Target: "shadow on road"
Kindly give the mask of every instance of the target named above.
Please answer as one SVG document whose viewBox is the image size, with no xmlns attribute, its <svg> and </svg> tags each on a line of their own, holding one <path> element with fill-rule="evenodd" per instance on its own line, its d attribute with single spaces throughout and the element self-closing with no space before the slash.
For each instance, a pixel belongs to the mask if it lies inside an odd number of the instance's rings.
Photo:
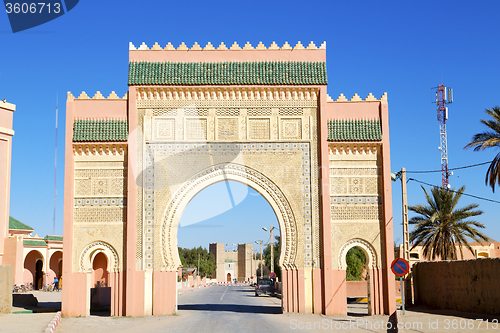
<svg viewBox="0 0 500 333">
<path fill-rule="evenodd" d="M 229 312 L 248 313 L 271 314 L 282 314 L 282 310 L 280 306 L 266 306 L 250 305 L 228 304 L 187 304 L 183 305 L 179 305 L 178 308 L 180 310 L 186 310 L 209 311 L 224 311 Z"/>
</svg>

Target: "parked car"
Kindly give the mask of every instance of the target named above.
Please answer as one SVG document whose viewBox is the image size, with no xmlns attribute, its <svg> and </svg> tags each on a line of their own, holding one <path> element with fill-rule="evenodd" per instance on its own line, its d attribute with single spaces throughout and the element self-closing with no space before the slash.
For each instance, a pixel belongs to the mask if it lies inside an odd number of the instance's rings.
<svg viewBox="0 0 500 333">
<path fill-rule="evenodd" d="M 271 279 L 258 279 L 257 283 L 255 287 L 255 296 L 259 296 L 261 294 L 269 295 L 273 295 L 275 294 L 275 290 L 274 283 Z"/>
</svg>

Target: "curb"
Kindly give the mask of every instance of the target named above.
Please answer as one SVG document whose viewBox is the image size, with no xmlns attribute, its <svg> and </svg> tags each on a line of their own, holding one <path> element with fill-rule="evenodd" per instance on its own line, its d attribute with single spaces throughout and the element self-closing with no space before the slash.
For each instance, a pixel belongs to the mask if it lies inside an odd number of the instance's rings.
<svg viewBox="0 0 500 333">
<path fill-rule="evenodd" d="M 55 332 L 59 322 L 60 322 L 61 318 L 61 311 L 58 311 L 52 320 L 48 325 L 44 332 L 47 333 L 53 333 Z"/>
</svg>

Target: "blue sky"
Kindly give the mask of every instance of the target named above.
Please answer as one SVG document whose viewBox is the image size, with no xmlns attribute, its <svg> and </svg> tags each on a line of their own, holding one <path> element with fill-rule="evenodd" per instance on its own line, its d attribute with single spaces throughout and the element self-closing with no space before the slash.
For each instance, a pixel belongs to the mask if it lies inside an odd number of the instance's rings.
<svg viewBox="0 0 500 333">
<path fill-rule="evenodd" d="M 448 134 L 449 167 L 453 168 L 492 160 L 497 151 L 475 152 L 463 149 L 474 134 L 484 130 L 479 121 L 484 115 L 484 109 L 500 104 L 499 84 L 500 66 L 498 62 L 500 27 L 498 23 L 499 1 L 322 1 L 312 2 L 294 1 L 260 1 L 244 2 L 224 1 L 200 2 L 158 1 L 126 2 L 82 0 L 73 10 L 57 19 L 35 28 L 15 34 L 11 32 L 6 13 L 0 13 L 0 98 L 17 105 L 14 117 L 14 128 L 10 215 L 35 228 L 40 237 L 53 232 L 54 134 L 56 94 L 59 102 L 58 198 L 57 203 L 56 234 L 62 234 L 63 204 L 64 129 L 66 92 L 71 91 L 76 97 L 83 90 L 92 96 L 98 89 L 106 97 L 112 90 L 122 97 L 127 90 L 128 43 L 153 45 L 155 41 L 163 46 L 170 42 L 176 46 L 183 42 L 190 46 L 197 42 L 201 45 L 238 42 L 241 46 L 248 41 L 254 45 L 261 41 L 267 46 L 274 40 L 280 45 L 287 41 L 294 46 L 298 40 L 304 44 L 314 41 L 317 45 L 327 41 L 328 92 L 334 100 L 341 92 L 349 98 L 357 93 L 364 98 L 371 92 L 378 97 L 387 91 L 389 103 L 392 170 L 440 170 L 439 131 L 435 104 L 431 104 L 431 88 L 442 82 L 453 88 L 455 100 L 449 107 Z M 183 228 L 179 231 L 179 245 L 185 247 L 200 246 L 207 247 L 209 242 L 240 243 L 265 238 L 261 227 L 276 219 L 267 202 L 251 190 L 249 195 L 235 208 L 216 218 Z M 500 201 L 500 197 L 483 183 L 487 165 L 458 171 L 449 179 L 452 187 L 468 186 L 466 192 L 478 196 Z M 477 219 L 487 225 L 486 234 L 500 241 L 500 227 L 497 222 L 499 204 L 463 197 L 462 204 L 477 202 L 485 213 Z M 399 182 L 393 184 L 395 239 L 401 241 L 401 191 Z M 418 183 L 410 181 L 408 185 L 408 201 L 411 206 L 423 202 L 423 193 Z M 442 182 L 440 173 L 407 175 L 419 180 L 438 185 Z M 202 205 L 187 209 L 202 211 Z M 195 200 L 203 203 L 208 204 L 209 200 Z M 222 237 L 215 236 L 223 230 Z"/>
</svg>

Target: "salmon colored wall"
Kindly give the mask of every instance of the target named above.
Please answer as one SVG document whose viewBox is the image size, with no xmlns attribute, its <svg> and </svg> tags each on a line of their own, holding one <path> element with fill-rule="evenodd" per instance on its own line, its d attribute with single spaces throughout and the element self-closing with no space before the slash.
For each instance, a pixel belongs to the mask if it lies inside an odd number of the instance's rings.
<svg viewBox="0 0 500 333">
<path fill-rule="evenodd" d="M 153 315 L 167 315 L 176 313 L 177 287 L 177 271 L 155 271 L 153 275 Z"/>
<path fill-rule="evenodd" d="M 109 280 L 108 281 L 107 262 L 108 260 L 105 254 L 101 252 L 102 253 L 99 253 L 94 257 L 92 265 L 93 271 L 92 273 L 93 279 L 92 287 L 96 287 L 98 281 L 103 282 L 108 286 Z"/>
<path fill-rule="evenodd" d="M 319 93 L 319 109 L 318 120 L 320 152 L 319 156 L 320 160 L 320 173 L 319 173 L 321 184 L 320 188 L 321 194 L 321 212 L 320 210 L 322 225 L 322 247 L 323 253 L 321 267 L 323 272 L 322 283 L 322 292 L 323 296 L 322 301 L 322 312 L 327 315 L 334 315 L 334 293 L 335 287 L 334 274 L 332 264 L 331 218 L 330 201 L 330 181 L 329 158 L 328 131 L 327 119 L 328 121 L 327 91 L 326 87 L 321 87 Z"/>
<path fill-rule="evenodd" d="M 413 275 L 415 292 L 414 297 L 416 304 L 423 305 L 438 309 L 485 313 L 497 315 L 500 313 L 500 288 L 498 288 L 498 278 L 500 275 L 500 258 L 484 258 L 480 259 L 449 261 L 427 262 L 422 262 L 418 263 L 413 266 Z"/>
<path fill-rule="evenodd" d="M 313 269 L 313 313 L 316 314 L 321 314 L 323 310 L 322 301 L 322 274 L 321 269 Z"/>
<path fill-rule="evenodd" d="M 86 316 L 86 303 L 85 292 L 87 284 L 85 273 L 72 273 L 73 226 L 73 209 L 74 205 L 73 201 L 74 185 L 74 165 L 73 144 L 72 140 L 73 136 L 74 112 L 74 99 L 68 98 L 66 104 L 65 163 L 64 200 L 63 251 L 65 254 L 63 257 L 63 276 L 64 286 L 62 290 L 62 314 L 64 317 L 77 316 Z M 83 274 L 85 279 L 81 278 Z"/>
<path fill-rule="evenodd" d="M 145 280 L 145 272 L 142 267 L 138 267 L 138 264 L 134 255 L 127 255 L 125 286 L 125 312 L 127 316 L 144 316 L 145 312 L 144 300 Z M 135 203 L 137 199 L 137 187 L 134 175 L 129 171 L 137 169 L 135 165 L 137 158 L 137 145 L 135 136 L 130 135 L 127 143 L 128 147 L 128 166 L 129 174 L 127 180 L 127 202 L 131 203 Z M 133 86 L 129 88 L 128 114 L 129 126 L 129 133 L 133 133 L 137 128 L 136 90 Z M 127 253 L 135 253 L 136 247 L 136 223 L 127 223 L 126 228 L 126 247 Z M 136 221 L 136 204 L 127 204 L 127 221 Z"/>
<path fill-rule="evenodd" d="M 9 220 L 10 194 L 11 162 L 12 140 L 12 136 L 14 135 L 13 126 L 13 113 L 15 110 L 15 105 L 1 101 L 0 102 L 0 161 L 4 161 L 0 166 L 0 265 L 3 264 L 5 240 L 8 236 Z"/>
<path fill-rule="evenodd" d="M 74 119 L 85 118 L 106 118 L 123 119 L 127 119 L 127 100 L 99 99 L 77 99 L 73 101 L 74 105 Z M 71 135 L 72 138 L 72 132 Z"/>
<path fill-rule="evenodd" d="M 332 305 L 334 313 L 336 314 L 347 315 L 347 306 L 346 283 L 346 275 L 345 270 L 333 270 L 333 279 L 332 283 L 333 289 Z"/>
<path fill-rule="evenodd" d="M 326 62 L 326 49 L 319 49 L 317 50 L 233 50 L 229 51 L 221 50 L 202 51 L 162 50 L 129 50 L 129 62 L 138 61 L 161 62 L 169 61 L 174 62 L 217 62 L 234 61 L 238 62 L 265 61 L 309 61 Z"/>
<path fill-rule="evenodd" d="M 43 262 L 43 257 L 41 253 L 35 250 L 31 250 L 25 258 L 24 263 L 24 272 L 23 277 L 24 283 L 34 283 L 36 268 L 36 263 L 39 259 Z M 42 271 L 45 272 L 47 267 L 43 267 L 46 265 L 42 265 Z M 26 270 L 27 271 L 32 275 L 27 274 Z"/>
<path fill-rule="evenodd" d="M 371 119 L 375 120 L 380 119 L 380 101 L 367 102 L 363 101 L 364 102 L 331 102 L 327 103 L 327 116 L 328 120 L 339 119 Z"/>
<path fill-rule="evenodd" d="M 392 201 L 392 193 L 390 157 L 389 124 L 389 120 L 388 105 L 387 101 L 380 101 L 380 112 L 382 128 L 382 155 L 383 197 L 383 206 L 384 218 L 381 224 L 382 251 L 383 251 L 381 278 L 383 286 L 379 293 L 383 299 L 383 313 L 389 315 L 393 314 L 396 310 L 396 303 L 395 286 L 393 282 L 395 278 L 390 268 L 390 265 L 394 258 L 393 228 Z"/>
<path fill-rule="evenodd" d="M 59 272 L 59 261 L 62 260 L 62 252 L 60 251 L 56 251 L 58 252 L 53 253 L 50 259 L 49 265 L 50 271 L 52 271 L 51 275 L 49 277 L 49 282 L 52 281 L 55 276 L 58 276 L 58 279 L 62 273 L 63 272 Z"/>
</svg>

